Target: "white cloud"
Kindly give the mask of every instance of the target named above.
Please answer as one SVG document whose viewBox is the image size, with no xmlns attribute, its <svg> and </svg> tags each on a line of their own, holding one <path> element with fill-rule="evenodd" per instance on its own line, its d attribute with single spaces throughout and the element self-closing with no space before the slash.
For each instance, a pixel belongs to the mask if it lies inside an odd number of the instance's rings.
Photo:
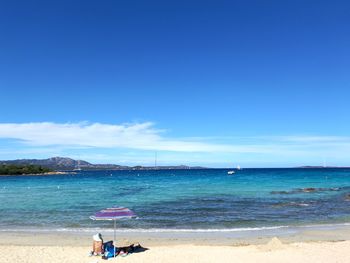
<svg viewBox="0 0 350 263">
<path fill-rule="evenodd" d="M 347 142 L 345 143 L 350 143 L 350 137 L 342 136 L 316 136 L 294 135 L 292 136 L 286 136 L 272 137 L 276 140 L 288 142 L 299 143 L 342 143 Z M 271 141 L 271 137 L 267 137 L 270 138 Z"/>
<path fill-rule="evenodd" d="M 163 138 L 161 130 L 155 129 L 153 124 L 149 122 L 144 123 L 126 124 L 115 125 L 111 124 L 91 123 L 69 123 L 63 124 L 48 122 L 42 123 L 6 123 L 0 124 L 0 138 L 5 138 L 19 140 L 28 145 L 37 146 L 51 146 L 56 145 L 70 147 L 87 147 L 110 148 L 126 148 L 144 150 L 176 151 L 181 152 L 206 152 L 215 151 L 228 152 L 233 151 L 232 147 L 225 145 L 207 143 L 195 141 L 189 141 L 178 139 Z"/>
<path fill-rule="evenodd" d="M 319 156 L 331 156 L 335 158 L 345 158 L 350 150 L 350 137 L 324 136 L 293 136 L 237 137 L 203 137 L 181 138 L 171 138 L 167 136 L 166 132 L 155 128 L 154 124 L 150 122 L 126 124 L 113 124 L 91 123 L 82 122 L 78 123 L 67 123 L 38 122 L 34 123 L 0 123 L 0 139 L 10 139 L 17 140 L 26 147 L 33 149 L 43 150 L 47 149 L 55 152 L 68 149 L 85 148 L 146 150 L 147 151 L 165 151 L 177 153 L 188 153 L 185 158 L 189 158 L 195 155 L 187 155 L 190 153 L 216 153 L 222 155 L 227 160 L 234 156 L 238 158 L 243 155 L 248 155 L 262 161 L 268 159 L 277 161 L 283 158 L 293 157 L 299 159 L 304 156 L 319 159 Z M 17 148 L 16 151 L 26 150 Z"/>
</svg>

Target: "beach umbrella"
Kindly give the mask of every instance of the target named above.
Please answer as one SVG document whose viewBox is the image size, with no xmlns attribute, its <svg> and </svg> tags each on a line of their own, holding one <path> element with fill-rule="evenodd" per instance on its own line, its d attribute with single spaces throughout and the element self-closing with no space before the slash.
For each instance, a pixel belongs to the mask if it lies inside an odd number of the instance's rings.
<svg viewBox="0 0 350 263">
<path fill-rule="evenodd" d="M 134 212 L 127 208 L 123 207 L 114 207 L 110 208 L 107 208 L 100 211 L 96 213 L 92 216 L 90 216 L 90 219 L 95 220 L 103 220 L 114 221 L 114 248 L 114 255 L 115 257 L 115 253 L 116 233 L 116 221 L 118 220 L 125 219 L 129 219 L 136 218 L 136 214 Z"/>
</svg>

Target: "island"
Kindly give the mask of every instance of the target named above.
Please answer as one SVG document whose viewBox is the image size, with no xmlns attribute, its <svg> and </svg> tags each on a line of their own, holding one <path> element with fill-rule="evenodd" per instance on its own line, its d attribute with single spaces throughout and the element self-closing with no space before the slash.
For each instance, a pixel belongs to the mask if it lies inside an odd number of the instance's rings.
<svg viewBox="0 0 350 263">
<path fill-rule="evenodd" d="M 49 168 L 36 165 L 16 165 L 12 164 L 8 165 L 4 164 L 1 164 L 0 167 L 0 176 L 3 175 L 18 175 L 45 174 L 56 173 L 50 169 Z"/>
<path fill-rule="evenodd" d="M 17 172 L 19 172 L 15 174 L 27 174 L 28 169 L 32 171 L 30 174 L 64 174 L 68 172 L 77 171 L 83 171 L 106 170 L 174 170 L 197 169 L 209 169 L 209 168 L 197 166 L 178 165 L 172 166 L 129 166 L 114 164 L 93 164 L 83 160 L 75 160 L 71 158 L 65 157 L 52 157 L 47 159 L 26 159 L 8 160 L 0 161 L 0 166 L 13 167 L 12 171 Z M 14 167 L 18 167 L 18 171 L 14 168 Z M 8 171 L 4 167 L 5 172 Z"/>
</svg>

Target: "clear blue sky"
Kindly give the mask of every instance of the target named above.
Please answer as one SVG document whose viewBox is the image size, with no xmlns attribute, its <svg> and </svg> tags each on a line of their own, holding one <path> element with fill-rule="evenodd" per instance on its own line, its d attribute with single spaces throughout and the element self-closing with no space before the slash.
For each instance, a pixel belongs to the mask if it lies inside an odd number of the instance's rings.
<svg viewBox="0 0 350 263">
<path fill-rule="evenodd" d="M 91 161 L 103 161 L 147 164 L 153 151 L 160 151 L 159 158 L 165 164 L 185 163 L 218 166 L 229 166 L 238 163 L 248 166 L 282 166 L 323 163 L 323 159 L 334 165 L 350 165 L 350 159 L 343 155 L 349 152 L 350 112 L 349 108 L 350 88 L 350 5 L 348 1 L 109 1 L 14 1 L 0 2 L 0 114 L 0 124 L 18 124 L 50 122 L 54 125 L 87 121 L 84 127 L 97 123 L 119 125 L 152 122 L 151 130 L 157 137 L 154 143 L 172 140 L 174 144 L 185 141 L 208 144 L 214 150 L 187 150 L 175 149 L 167 146 L 143 147 L 116 144 L 112 147 L 95 145 L 85 151 L 86 143 L 68 146 L 58 142 L 40 143 L 23 135 L 9 136 L 10 131 L 1 133 L 1 129 L 14 129 L 0 126 L 1 159 L 49 156 L 56 153 L 73 156 L 82 156 Z M 261 147 L 267 144 L 272 148 L 291 145 L 286 151 L 295 147 L 303 154 L 259 151 L 228 151 L 217 146 Z M 308 148 L 301 142 L 314 143 Z M 117 141 L 121 137 L 111 137 Z"/>
</svg>

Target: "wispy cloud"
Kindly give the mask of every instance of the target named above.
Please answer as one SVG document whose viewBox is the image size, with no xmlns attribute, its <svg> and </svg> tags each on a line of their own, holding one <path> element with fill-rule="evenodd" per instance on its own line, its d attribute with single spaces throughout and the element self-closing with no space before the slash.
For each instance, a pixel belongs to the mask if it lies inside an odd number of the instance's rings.
<svg viewBox="0 0 350 263">
<path fill-rule="evenodd" d="M 70 147 L 86 147 L 109 148 L 124 148 L 144 150 L 174 151 L 179 152 L 188 152 L 233 151 L 232 147 L 225 145 L 207 143 L 196 141 L 188 141 L 184 139 L 172 139 L 163 136 L 163 131 L 155 128 L 152 122 L 128 124 L 122 124 L 118 125 L 114 124 L 88 123 L 69 123 L 63 124 L 47 122 L 41 123 L 6 123 L 0 124 L 0 138 L 20 140 L 25 144 L 35 146 L 51 146 L 56 145 Z"/>
<path fill-rule="evenodd" d="M 16 141 L 16 147 L 0 146 L 2 154 L 16 156 L 32 153 L 40 153 L 48 155 L 50 153 L 69 153 L 74 156 L 79 150 L 81 154 L 87 154 L 86 158 L 91 156 L 90 160 L 99 160 L 108 159 L 108 156 L 116 156 L 116 150 L 125 151 L 135 151 L 135 155 L 131 156 L 120 154 L 119 157 L 125 157 L 125 162 L 136 162 L 138 157 L 148 158 L 144 151 L 163 151 L 162 157 L 168 156 L 167 162 L 169 163 L 175 160 L 189 163 L 195 160 L 202 160 L 207 163 L 223 160 L 248 160 L 262 163 L 267 161 L 271 163 L 280 161 L 293 160 L 305 161 L 312 160 L 318 161 L 326 157 L 345 162 L 350 150 L 350 137 L 340 136 L 297 135 L 279 136 L 225 137 L 197 137 L 179 138 L 169 137 L 165 130 L 157 129 L 152 122 L 117 124 L 89 123 L 88 122 L 70 123 L 36 122 L 34 123 L 0 123 L 0 139 Z"/>
</svg>

